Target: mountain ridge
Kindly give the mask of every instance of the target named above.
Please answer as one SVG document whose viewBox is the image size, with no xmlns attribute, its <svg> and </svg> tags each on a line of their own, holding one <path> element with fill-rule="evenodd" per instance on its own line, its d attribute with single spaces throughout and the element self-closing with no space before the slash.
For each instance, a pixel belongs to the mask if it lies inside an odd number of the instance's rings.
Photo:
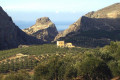
<svg viewBox="0 0 120 80">
<path fill-rule="evenodd" d="M 116 3 L 118 4 L 114 4 L 99 10 L 94 12 L 95 11 L 90 12 L 83 16 L 79 18 L 76 22 L 69 26 L 70 27 L 62 32 L 64 33 L 60 33 L 55 37 L 54 41 L 61 40 L 61 39 L 67 41 L 65 42 L 70 42 L 74 43 L 78 41 L 79 40 L 78 44 L 80 44 L 80 43 L 82 44 L 81 42 L 87 43 L 90 41 L 85 40 L 89 38 L 92 39 L 91 44 L 88 46 L 92 45 L 95 46 L 93 45 L 93 44 L 98 41 L 100 43 L 98 44 L 102 44 L 102 42 L 104 43 L 105 40 L 105 44 L 103 45 L 107 45 L 111 40 L 113 40 L 110 36 L 110 35 L 112 36 L 116 36 L 116 34 L 119 38 L 120 31 L 119 33 L 120 27 L 120 13 L 119 15 L 120 11 L 120 3 Z M 98 32 L 102 32 L 103 31 L 103 32 L 107 34 L 102 35 L 99 39 L 96 38 L 97 36 L 93 38 L 94 34 L 95 34 L 97 33 L 98 35 L 102 34 Z M 69 39 L 71 39 L 74 38 L 78 39 L 78 40 L 74 40 L 72 41 Z M 108 35 L 110 37 L 105 37 L 104 35 Z M 91 33 L 90 33 L 89 32 L 95 33 L 91 35 Z M 108 32 L 113 33 L 109 35 L 108 33 L 110 33 Z M 118 37 L 116 40 L 120 40 Z M 117 33 L 113 32 L 116 31 L 117 31 Z M 98 45 L 94 45 L 96 46 L 100 46 Z M 76 35 L 76 37 L 73 36 Z M 95 40 L 97 41 L 92 41 Z M 103 40 L 101 41 L 99 40 Z M 84 38 L 86 39 L 83 39 Z"/>
</svg>

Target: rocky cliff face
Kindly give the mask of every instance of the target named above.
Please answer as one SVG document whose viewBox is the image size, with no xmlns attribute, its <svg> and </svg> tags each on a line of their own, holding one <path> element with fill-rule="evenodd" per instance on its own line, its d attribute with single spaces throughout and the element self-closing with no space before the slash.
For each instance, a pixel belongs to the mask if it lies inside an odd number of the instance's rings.
<svg viewBox="0 0 120 80">
<path fill-rule="evenodd" d="M 41 39 L 47 42 L 49 42 L 53 41 L 53 40 L 58 33 L 58 32 L 54 23 L 52 23 L 50 19 L 47 17 L 44 17 L 40 18 L 36 20 L 36 24 L 34 25 L 29 28 L 22 30 L 28 34 L 33 36 L 39 39 Z"/>
<path fill-rule="evenodd" d="M 120 3 L 115 3 L 117 4 L 114 4 L 110 6 L 106 7 L 95 12 L 91 12 L 85 15 L 85 17 L 88 17 L 89 19 L 89 21 L 95 20 L 92 22 L 90 22 L 94 28 L 97 27 L 96 28 L 109 31 L 112 30 L 119 30 L 120 28 Z M 94 29 L 88 26 L 91 24 L 87 25 L 88 27 L 86 28 L 89 28 Z M 99 25 L 95 26 L 97 23 Z M 83 27 L 85 26 L 81 27 L 81 28 L 85 28 Z M 92 24 L 96 24 L 94 25 Z"/>
<path fill-rule="evenodd" d="M 40 44 L 44 42 L 41 40 L 39 40 L 33 37 L 29 36 L 16 26 L 13 22 L 11 18 L 11 17 L 8 16 L 6 12 L 1 8 L 3 7 L 0 7 L 0 51 L 2 49 L 6 49 L 15 48 L 19 46 L 17 45 L 24 44 Z"/>
<path fill-rule="evenodd" d="M 82 42 L 83 43 L 85 44 L 83 45 L 89 44 L 89 46 L 94 46 L 95 43 L 95 46 L 100 46 L 97 44 L 103 45 L 107 44 L 112 40 L 120 40 L 118 37 L 120 37 L 119 34 L 120 36 L 120 30 L 119 32 L 120 28 L 120 3 L 115 3 L 117 4 L 114 4 L 105 8 L 101 9 L 101 10 L 89 12 L 89 13 L 83 16 L 74 23 L 73 24 L 69 26 L 69 28 L 64 31 L 64 32 L 57 35 L 54 40 L 56 41 L 57 40 L 61 39 L 71 42 L 75 43 L 76 41 L 77 43 L 78 44 L 82 44 L 83 46 Z M 111 37 L 116 36 L 114 39 Z M 70 40 L 72 39 L 74 38 L 74 40 Z"/>
<path fill-rule="evenodd" d="M 79 25 L 80 27 L 81 18 L 76 21 L 76 22 L 69 26 L 69 28 L 60 33 L 55 37 L 54 41 L 58 40 L 60 37 L 64 37 L 68 34 L 73 32 L 77 32 L 80 28 Z"/>
<path fill-rule="evenodd" d="M 120 3 L 115 3 L 117 4 L 114 4 L 110 6 L 106 7 L 95 12 L 93 11 L 85 15 L 86 17 L 95 18 L 113 18 L 111 19 L 116 18 L 120 18 Z"/>
<path fill-rule="evenodd" d="M 68 34 L 74 32 L 82 31 L 95 30 L 104 30 L 108 31 L 115 30 L 119 30 L 120 28 L 120 3 L 115 3 L 117 4 L 114 4 L 105 8 L 102 9 L 95 12 L 94 11 L 90 12 L 87 14 L 83 16 L 74 23 L 73 24 L 69 26 L 69 28 L 64 31 L 64 32 L 57 35 L 54 40 L 58 40 L 60 37 L 64 37 Z"/>
</svg>

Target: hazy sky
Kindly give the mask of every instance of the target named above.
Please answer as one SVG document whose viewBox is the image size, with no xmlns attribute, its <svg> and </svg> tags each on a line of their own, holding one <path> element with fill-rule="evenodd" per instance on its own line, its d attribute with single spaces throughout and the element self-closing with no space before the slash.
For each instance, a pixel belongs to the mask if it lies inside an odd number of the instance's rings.
<svg viewBox="0 0 120 80">
<path fill-rule="evenodd" d="M 104 7 L 115 3 L 120 2 L 120 0 L 1 0 L 1 5 L 8 13 L 10 15 L 16 20 L 24 20 L 24 19 L 29 21 L 33 21 L 31 20 L 38 17 L 47 16 L 53 18 L 51 17 L 55 17 L 53 19 L 57 18 L 56 20 L 61 21 L 61 17 L 64 20 L 64 19 L 67 20 L 66 18 L 70 19 L 74 18 L 74 16 L 75 16 L 75 20 L 77 16 L 77 18 L 78 18 L 82 15 L 90 11 L 94 11 L 100 9 Z M 59 18 L 60 16 L 60 19 L 57 19 Z M 72 16 L 70 15 L 74 15 Z M 78 15 L 76 16 L 75 15 Z"/>
<path fill-rule="evenodd" d="M 1 0 L 0 3 L 4 10 L 12 17 L 14 21 L 34 21 L 38 18 L 46 16 L 51 18 L 50 19 L 54 22 L 57 21 L 61 21 L 65 22 L 70 21 L 75 21 L 83 15 L 87 13 L 88 12 L 92 11 L 96 11 L 97 10 L 105 7 L 112 4 L 120 2 L 120 0 Z"/>
</svg>

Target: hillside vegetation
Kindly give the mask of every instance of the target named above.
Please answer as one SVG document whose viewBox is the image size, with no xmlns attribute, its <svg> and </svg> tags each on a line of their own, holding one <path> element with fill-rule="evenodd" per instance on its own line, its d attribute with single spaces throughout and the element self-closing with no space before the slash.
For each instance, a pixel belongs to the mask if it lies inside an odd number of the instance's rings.
<svg viewBox="0 0 120 80">
<path fill-rule="evenodd" d="M 3 77 L 3 80 L 109 80 L 114 77 L 120 76 L 120 42 L 111 42 L 111 44 L 106 46 L 102 48 L 97 48 L 93 49 L 83 48 L 75 47 L 77 48 L 57 48 L 55 44 L 52 44 L 36 45 L 25 48 L 18 48 L 4 51 L 0 51 L 0 61 L 1 59 L 0 66 L 0 70 L 1 76 L 0 74 L 1 80 Z M 13 59 L 9 59 L 9 58 L 14 56 L 15 57 L 17 53 L 21 53 L 28 56 Z M 31 73 L 32 70 L 32 75 Z"/>
</svg>

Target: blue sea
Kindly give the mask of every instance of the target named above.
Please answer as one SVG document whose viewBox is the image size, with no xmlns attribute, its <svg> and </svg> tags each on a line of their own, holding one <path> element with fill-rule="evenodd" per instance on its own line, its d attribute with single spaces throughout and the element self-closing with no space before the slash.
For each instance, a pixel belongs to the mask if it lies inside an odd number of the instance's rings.
<svg viewBox="0 0 120 80">
<path fill-rule="evenodd" d="M 68 28 L 70 24 L 71 25 L 73 22 L 72 21 L 70 22 L 54 22 L 58 31 L 62 31 Z M 15 24 L 21 29 L 29 28 L 30 27 L 36 23 L 34 22 L 27 22 L 19 21 L 15 21 Z"/>
<path fill-rule="evenodd" d="M 59 25 L 56 24 L 57 29 L 58 31 L 62 31 L 68 28 L 69 27 L 69 23 L 68 25 L 60 24 L 62 25 L 58 24 Z"/>
</svg>

